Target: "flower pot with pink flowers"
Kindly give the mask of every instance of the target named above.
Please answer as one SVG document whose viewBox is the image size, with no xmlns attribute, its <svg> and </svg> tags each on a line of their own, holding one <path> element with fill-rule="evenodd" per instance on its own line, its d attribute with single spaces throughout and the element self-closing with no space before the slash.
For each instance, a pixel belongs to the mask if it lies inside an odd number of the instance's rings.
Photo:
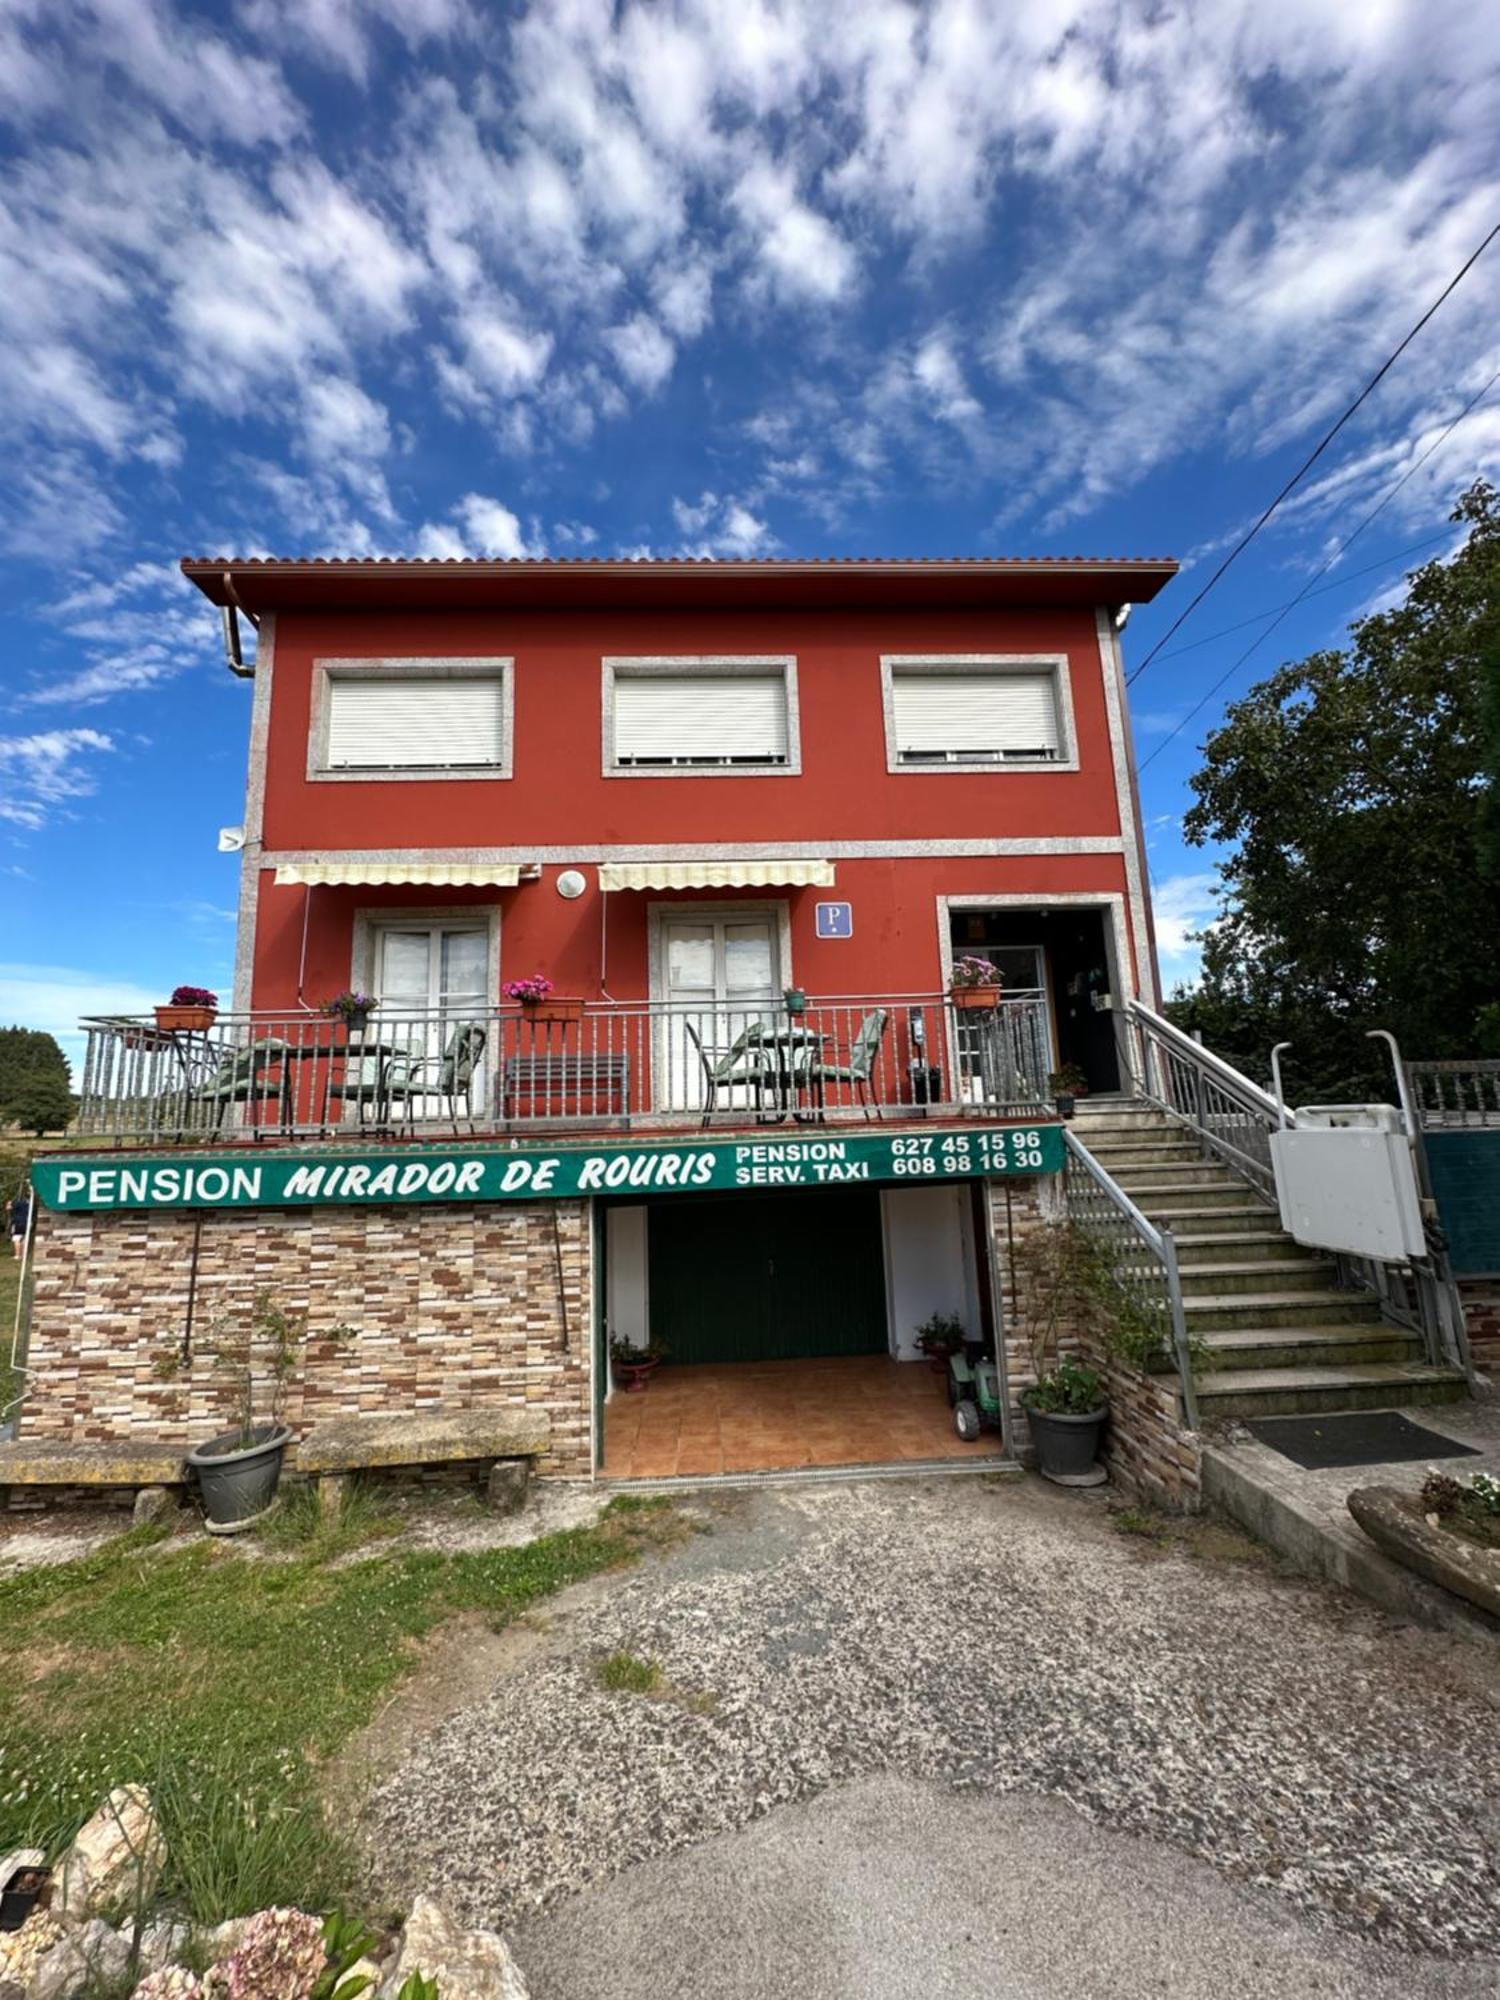
<svg viewBox="0 0 1500 2000">
<path fill-rule="evenodd" d="M 557 994 L 552 981 L 544 974 L 538 973 L 527 977 L 507 982 L 501 988 L 503 997 L 519 1005 L 526 1019 L 536 1022 L 556 1022 L 577 1020 L 582 1015 L 584 1004 L 582 997 L 562 996 Z"/>
<path fill-rule="evenodd" d="M 949 988 L 951 1003 L 959 1011 L 993 1010 L 998 1006 L 1002 992 L 1001 976 L 997 968 L 986 959 L 966 954 L 955 960 L 951 971 Z"/>
<path fill-rule="evenodd" d="M 154 1010 L 157 1028 L 165 1032 L 203 1032 L 212 1027 L 216 1019 L 218 996 L 210 990 L 188 985 L 181 985 L 174 989 L 169 1003 L 156 1006 Z"/>
</svg>

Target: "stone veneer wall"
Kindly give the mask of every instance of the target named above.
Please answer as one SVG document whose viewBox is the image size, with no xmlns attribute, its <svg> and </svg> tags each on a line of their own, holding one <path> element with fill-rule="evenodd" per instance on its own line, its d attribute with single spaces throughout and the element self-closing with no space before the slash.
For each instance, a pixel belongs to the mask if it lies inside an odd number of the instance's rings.
<svg viewBox="0 0 1500 2000">
<path fill-rule="evenodd" d="M 1458 1280 L 1472 1358 L 1476 1367 L 1500 1377 L 1500 1278 L 1471 1278 Z"/>
<path fill-rule="evenodd" d="M 1200 1453 L 1197 1435 L 1181 1425 L 1174 1376 L 1145 1375 L 1100 1350 L 1097 1343 L 1075 1329 L 1071 1337 L 1064 1331 L 1062 1344 L 1104 1375 L 1111 1410 L 1104 1440 L 1104 1460 L 1114 1480 L 1175 1511 L 1194 1511 L 1200 1503 Z M 1003 1343 L 1014 1451 L 1021 1456 L 1030 1454 L 1029 1428 L 1020 1395 L 1037 1378 L 1024 1332 L 1023 1276 L 1012 1269 L 1011 1244 L 1019 1246 L 1029 1232 L 1061 1223 L 1065 1218 L 1061 1181 L 994 1181 L 987 1184 L 996 1282 L 1003 1308 Z"/>
<path fill-rule="evenodd" d="M 592 1234 L 589 1202 L 209 1211 L 202 1215 L 193 1316 L 200 1337 L 217 1314 L 247 1315 L 258 1292 L 269 1291 L 281 1307 L 309 1314 L 309 1341 L 288 1396 L 286 1419 L 297 1433 L 331 1417 L 402 1409 L 452 1412 L 517 1405 L 541 1406 L 552 1419 L 552 1448 L 537 1470 L 560 1475 L 589 1474 L 592 1464 Z M 81 1441 L 139 1437 L 186 1445 L 204 1439 L 221 1420 L 223 1382 L 205 1358 L 174 1379 L 162 1379 L 159 1361 L 182 1343 L 196 1222 L 190 1211 L 65 1216 L 39 1208 L 34 1245 L 35 1286 L 21 1435 Z M 354 1329 L 347 1343 L 326 1338 L 339 1325 Z"/>
</svg>

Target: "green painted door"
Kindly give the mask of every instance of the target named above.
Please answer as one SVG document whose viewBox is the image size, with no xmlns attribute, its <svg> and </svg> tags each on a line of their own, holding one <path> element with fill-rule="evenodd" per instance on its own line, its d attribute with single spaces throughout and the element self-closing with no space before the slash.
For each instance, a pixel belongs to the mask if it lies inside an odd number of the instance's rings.
<svg viewBox="0 0 1500 2000">
<path fill-rule="evenodd" d="M 650 1314 L 652 1336 L 665 1342 L 675 1363 L 770 1360 L 878 1353 L 888 1349 L 881 1221 L 878 1189 L 825 1189 L 804 1194 L 677 1198 L 650 1205 L 648 1225 Z"/>
</svg>

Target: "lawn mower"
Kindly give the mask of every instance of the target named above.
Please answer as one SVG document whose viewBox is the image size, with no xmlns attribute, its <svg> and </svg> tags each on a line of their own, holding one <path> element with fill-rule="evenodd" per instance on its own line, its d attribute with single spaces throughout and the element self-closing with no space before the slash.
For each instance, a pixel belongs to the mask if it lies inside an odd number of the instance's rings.
<svg viewBox="0 0 1500 2000">
<path fill-rule="evenodd" d="M 947 1390 L 957 1436 L 966 1441 L 976 1441 L 985 1428 L 1000 1429 L 1002 1425 L 998 1370 L 993 1356 L 985 1353 L 980 1343 L 973 1342 L 948 1357 Z"/>
</svg>

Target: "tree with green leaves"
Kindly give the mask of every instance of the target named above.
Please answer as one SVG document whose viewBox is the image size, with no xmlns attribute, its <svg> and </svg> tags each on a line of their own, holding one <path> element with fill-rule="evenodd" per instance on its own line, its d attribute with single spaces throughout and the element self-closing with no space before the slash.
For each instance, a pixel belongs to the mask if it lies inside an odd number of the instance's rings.
<svg viewBox="0 0 1500 2000">
<path fill-rule="evenodd" d="M 59 1093 L 72 1104 L 69 1065 L 56 1038 L 45 1031 L 15 1026 L 0 1029 L 0 1121 L 18 1124 L 32 1130 L 30 1119 L 22 1116 L 20 1105 L 24 1095 L 28 1103 L 42 1103 L 36 1092 L 43 1087 L 51 1094 L 47 1101 L 56 1106 Z M 47 1128 L 57 1129 L 66 1123 L 71 1109 Z"/>
<path fill-rule="evenodd" d="M 1234 704 L 1208 741 L 1184 827 L 1189 842 L 1226 844 L 1221 911 L 1205 934 L 1202 983 L 1172 1003 L 1172 1016 L 1250 1074 L 1264 1078 L 1273 1043 L 1288 1040 L 1287 1087 L 1296 1101 L 1390 1098 L 1395 1088 L 1384 1052 L 1364 1038 L 1371 1028 L 1394 1030 L 1408 1059 L 1474 1056 L 1500 1025 L 1500 496 L 1482 480 L 1462 496 L 1452 517 L 1470 530 L 1459 550 L 1412 573 L 1403 603 L 1355 621 L 1348 646 L 1285 665 Z"/>
</svg>

